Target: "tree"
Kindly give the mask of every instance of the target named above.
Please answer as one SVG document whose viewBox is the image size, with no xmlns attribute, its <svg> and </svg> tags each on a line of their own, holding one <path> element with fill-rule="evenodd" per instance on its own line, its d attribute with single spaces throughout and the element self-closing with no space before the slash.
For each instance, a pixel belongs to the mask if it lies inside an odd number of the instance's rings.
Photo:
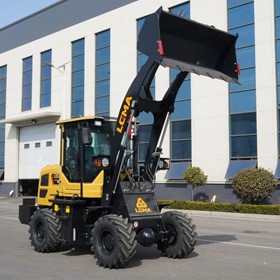
<svg viewBox="0 0 280 280">
<path fill-rule="evenodd" d="M 233 192 L 240 201 L 245 204 L 261 204 L 266 203 L 271 196 L 276 186 L 276 181 L 272 173 L 267 170 L 263 168 L 248 168 L 241 171 L 235 175 L 232 182 L 233 188 Z"/>
<path fill-rule="evenodd" d="M 186 169 L 183 174 L 183 178 L 188 185 L 189 183 L 192 187 L 192 202 L 193 200 L 193 196 L 194 188 L 196 187 L 205 185 L 207 181 L 207 177 L 208 178 L 201 169 L 202 168 L 196 167 L 190 167 Z"/>
</svg>

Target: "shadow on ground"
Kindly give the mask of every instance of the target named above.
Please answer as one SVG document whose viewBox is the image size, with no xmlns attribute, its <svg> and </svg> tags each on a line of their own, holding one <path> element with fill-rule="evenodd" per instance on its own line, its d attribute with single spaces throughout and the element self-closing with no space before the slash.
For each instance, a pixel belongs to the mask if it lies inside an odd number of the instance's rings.
<svg viewBox="0 0 280 280">
<path fill-rule="evenodd" d="M 161 252 L 157 249 L 157 245 L 154 245 L 150 247 L 144 247 L 139 244 L 137 246 L 137 250 L 135 255 L 124 268 L 125 269 L 133 268 L 142 265 L 143 260 L 154 260 L 160 258 L 167 258 L 164 256 L 162 256 Z M 63 255 L 71 257 L 77 257 L 83 255 L 89 255 L 89 257 L 94 257 L 94 253 L 91 250 L 91 246 L 78 246 L 80 247 L 73 248 L 61 247 L 60 252 L 63 252 Z M 198 256 L 198 254 L 194 251 L 185 258 L 192 258 Z"/>
<path fill-rule="evenodd" d="M 197 244 L 198 246 L 205 245 L 210 245 L 212 243 L 229 242 L 236 240 L 238 239 L 234 236 L 236 235 L 230 235 L 224 234 L 226 235 L 199 235 L 197 238 Z"/>
</svg>

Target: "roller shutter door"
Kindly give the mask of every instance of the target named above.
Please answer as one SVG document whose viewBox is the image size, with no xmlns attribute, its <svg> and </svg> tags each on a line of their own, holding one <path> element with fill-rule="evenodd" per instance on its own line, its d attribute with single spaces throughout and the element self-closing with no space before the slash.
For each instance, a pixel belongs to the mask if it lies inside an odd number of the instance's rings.
<svg viewBox="0 0 280 280">
<path fill-rule="evenodd" d="M 52 123 L 37 125 L 25 127 L 20 128 L 19 143 L 19 179 L 38 179 L 40 172 L 41 168 L 49 164 L 54 164 L 56 159 L 55 154 L 55 133 L 56 125 Z"/>
</svg>

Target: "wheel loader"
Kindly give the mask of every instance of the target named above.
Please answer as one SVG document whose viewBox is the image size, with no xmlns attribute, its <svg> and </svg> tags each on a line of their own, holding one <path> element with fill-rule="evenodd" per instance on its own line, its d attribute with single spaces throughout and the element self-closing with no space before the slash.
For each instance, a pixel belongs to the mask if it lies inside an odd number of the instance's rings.
<svg viewBox="0 0 280 280">
<path fill-rule="evenodd" d="M 156 245 L 163 255 L 172 258 L 184 258 L 192 252 L 196 243 L 196 229 L 189 217 L 181 212 L 173 211 L 162 213 L 154 193 L 156 173 L 167 168 L 168 159 L 162 158 L 162 145 L 170 116 L 173 112 L 176 96 L 180 87 L 188 74 L 193 73 L 229 82 L 238 83 L 239 68 L 236 59 L 235 45 L 237 36 L 197 22 L 167 12 L 161 8 L 147 17 L 138 37 L 137 49 L 149 58 L 134 79 L 124 98 L 117 118 L 97 117 L 81 117 L 57 122 L 61 130 L 61 151 L 60 164 L 47 166 L 42 169 L 40 174 L 37 198 L 23 198 L 23 203 L 19 207 L 19 219 L 22 224 L 28 225 L 31 244 L 37 252 L 53 252 L 64 244 L 74 247 L 84 244 L 91 246 L 98 264 L 103 267 L 114 268 L 124 267 L 135 254 L 138 243 L 144 246 Z M 177 68 L 178 73 L 161 100 L 154 100 L 150 90 L 151 83 L 159 67 Z M 144 164 L 138 162 L 139 115 L 144 112 L 153 114 L 153 122 L 150 137 Z"/>
</svg>

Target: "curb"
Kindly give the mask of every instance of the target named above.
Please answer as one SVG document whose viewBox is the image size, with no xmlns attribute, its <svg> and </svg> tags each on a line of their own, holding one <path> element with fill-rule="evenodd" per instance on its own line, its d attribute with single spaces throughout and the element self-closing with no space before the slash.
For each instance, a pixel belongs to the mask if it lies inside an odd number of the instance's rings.
<svg viewBox="0 0 280 280">
<path fill-rule="evenodd" d="M 247 220 L 252 220 L 267 221 L 276 222 L 280 223 L 280 216 L 278 215 L 274 215 L 254 214 L 236 213 L 226 212 L 206 211 L 191 210 L 173 209 L 162 209 L 162 212 L 171 211 L 179 211 L 187 214 L 191 216 L 207 217 L 220 218 L 242 219 Z"/>
</svg>

